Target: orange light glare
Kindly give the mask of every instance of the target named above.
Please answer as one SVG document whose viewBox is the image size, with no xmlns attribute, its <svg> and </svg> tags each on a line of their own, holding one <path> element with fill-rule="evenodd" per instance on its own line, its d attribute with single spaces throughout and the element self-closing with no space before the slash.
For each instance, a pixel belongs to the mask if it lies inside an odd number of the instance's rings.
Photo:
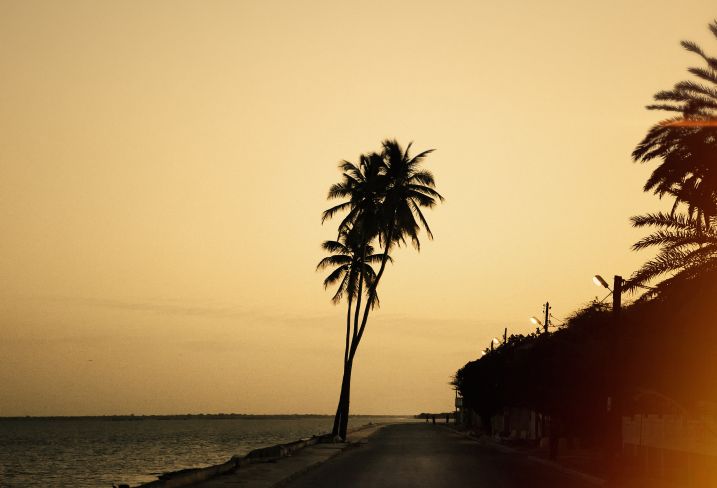
<svg viewBox="0 0 717 488">
<path fill-rule="evenodd" d="M 664 127 L 717 127 L 717 120 L 712 119 L 708 120 L 682 119 L 675 120 L 668 120 L 660 122 L 660 125 Z"/>
</svg>

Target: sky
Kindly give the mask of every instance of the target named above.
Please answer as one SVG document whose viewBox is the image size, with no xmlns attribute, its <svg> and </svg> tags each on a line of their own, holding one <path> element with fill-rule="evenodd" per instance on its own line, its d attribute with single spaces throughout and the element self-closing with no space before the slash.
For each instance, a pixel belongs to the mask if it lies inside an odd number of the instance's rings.
<svg viewBox="0 0 717 488">
<path fill-rule="evenodd" d="M 654 93 L 688 77 L 685 69 L 699 61 L 679 46 L 680 39 L 692 39 L 713 54 L 717 49 L 706 25 L 717 16 L 712 1 L 476 1 L 412 2 L 166 1 L 128 2 L 0 0 L 0 407 L 0 416 L 208 413 L 332 413 L 336 409 L 343 353 L 344 304 L 333 306 L 315 267 L 322 255 L 320 243 L 335 236 L 337 222 L 321 223 L 328 187 L 340 179 L 337 163 L 377 149 L 386 137 L 414 143 L 415 150 L 437 149 L 426 161 L 446 202 L 427 214 L 435 239 L 423 238 L 421 251 L 398 249 L 380 284 L 381 308 L 372 314 L 353 369 L 351 412 L 366 414 L 407 414 L 453 410 L 452 374 L 467 361 L 476 359 L 495 335 L 533 331 L 528 319 L 549 299 L 555 316 L 562 319 L 603 293 L 590 281 L 593 274 L 630 276 L 650 255 L 629 250 L 642 233 L 630 228 L 628 217 L 667 206 L 641 189 L 653 166 L 631 163 L 630 153 L 650 126 L 665 116 L 644 110 Z"/>
</svg>

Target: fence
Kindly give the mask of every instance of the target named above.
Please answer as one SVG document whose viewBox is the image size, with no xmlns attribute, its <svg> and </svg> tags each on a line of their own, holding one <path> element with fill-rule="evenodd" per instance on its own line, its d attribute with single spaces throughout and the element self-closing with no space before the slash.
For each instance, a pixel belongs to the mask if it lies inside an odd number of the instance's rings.
<svg viewBox="0 0 717 488">
<path fill-rule="evenodd" d="M 676 415 L 636 415 L 632 417 L 623 417 L 622 436 L 624 453 L 632 458 L 634 468 L 648 476 L 676 481 L 682 486 L 699 487 L 717 487 L 717 425 L 711 417 L 689 418 Z"/>
</svg>

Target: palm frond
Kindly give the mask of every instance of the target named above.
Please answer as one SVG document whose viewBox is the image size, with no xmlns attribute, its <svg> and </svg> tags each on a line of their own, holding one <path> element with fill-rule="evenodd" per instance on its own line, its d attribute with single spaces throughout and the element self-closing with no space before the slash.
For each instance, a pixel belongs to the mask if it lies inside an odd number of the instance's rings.
<svg viewBox="0 0 717 488">
<path fill-rule="evenodd" d="M 638 228 L 648 226 L 653 226 L 662 227 L 668 229 L 676 229 L 689 230 L 693 229 L 695 225 L 695 221 L 686 215 L 680 215 L 666 214 L 662 212 L 650 213 L 631 217 L 632 226 Z"/>
<path fill-rule="evenodd" d="M 346 202 L 339 204 L 326 210 L 322 214 L 322 220 L 321 218 L 322 223 L 330 219 L 337 213 L 341 211 L 351 207 L 350 202 Z"/>
<path fill-rule="evenodd" d="M 713 69 L 707 69 L 696 67 L 691 67 L 687 69 L 690 73 L 706 81 L 708 81 L 714 84 L 717 84 L 717 72 Z"/>
<path fill-rule="evenodd" d="M 349 248 L 345 245 L 339 241 L 335 241 L 327 240 L 322 243 L 321 248 L 327 252 L 345 254 L 349 254 Z"/>
<path fill-rule="evenodd" d="M 714 21 L 708 25 L 708 27 L 715 37 L 717 38 L 717 20 Z"/>
<path fill-rule="evenodd" d="M 343 266 L 348 265 L 351 261 L 351 257 L 344 255 L 334 255 L 325 257 L 318 262 L 316 269 L 318 270 L 326 268 L 332 266 Z"/>
<path fill-rule="evenodd" d="M 327 288 L 337 282 L 343 275 L 347 268 L 348 267 L 344 265 L 337 268 L 333 271 L 325 278 L 324 283 L 324 287 Z"/>
<path fill-rule="evenodd" d="M 344 272 L 343 278 L 339 286 L 336 291 L 331 300 L 333 304 L 338 304 L 341 300 L 345 293 L 348 286 L 349 274 Z"/>
<path fill-rule="evenodd" d="M 432 241 L 433 235 L 429 225 L 421 211 L 418 204 L 414 197 L 411 200 L 411 205 L 413 213 L 417 215 L 420 221 L 428 236 Z"/>
<path fill-rule="evenodd" d="M 717 69 L 717 59 L 707 56 L 701 48 L 695 43 L 691 41 L 681 41 L 682 47 L 687 50 L 698 55 L 705 60 L 710 68 Z"/>
<path fill-rule="evenodd" d="M 717 100 L 717 90 L 699 84 L 692 81 L 683 81 L 675 84 L 675 89 L 685 92 L 692 93 L 697 93 Z"/>
</svg>

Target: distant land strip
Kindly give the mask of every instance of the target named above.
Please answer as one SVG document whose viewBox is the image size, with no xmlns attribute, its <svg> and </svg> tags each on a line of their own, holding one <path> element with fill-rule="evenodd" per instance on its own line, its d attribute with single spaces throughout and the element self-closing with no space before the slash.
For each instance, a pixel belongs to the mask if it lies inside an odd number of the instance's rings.
<svg viewBox="0 0 717 488">
<path fill-rule="evenodd" d="M 180 420 L 203 419 L 214 419 L 218 420 L 231 419 L 256 420 L 291 420 L 299 418 L 333 418 L 333 415 L 325 414 L 235 414 L 217 413 L 219 414 L 186 414 L 164 415 L 110 415 L 88 416 L 0 416 L 0 421 L 15 420 L 89 420 L 128 421 L 153 420 Z M 413 414 L 407 415 L 378 415 L 352 414 L 351 417 L 361 418 L 378 417 L 398 418 L 415 417 Z"/>
</svg>

